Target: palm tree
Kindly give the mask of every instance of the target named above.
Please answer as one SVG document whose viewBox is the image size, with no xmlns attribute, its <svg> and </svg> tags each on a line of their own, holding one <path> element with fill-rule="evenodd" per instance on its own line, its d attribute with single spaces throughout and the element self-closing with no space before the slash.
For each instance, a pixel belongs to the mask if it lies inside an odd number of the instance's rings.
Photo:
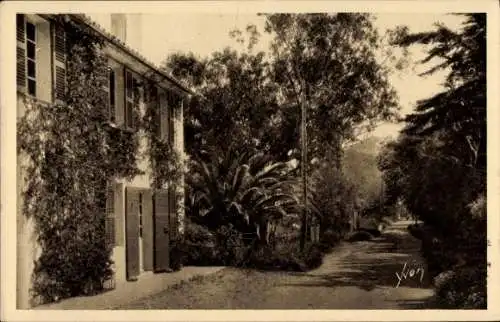
<svg viewBox="0 0 500 322">
<path fill-rule="evenodd" d="M 199 157 L 192 160 L 191 171 L 188 183 L 190 206 L 190 211 L 197 221 L 212 229 L 216 229 L 221 226 L 231 224 L 242 233 L 249 233 L 259 240 L 261 244 L 268 244 L 269 240 L 268 226 L 278 223 L 285 215 L 298 213 L 300 209 L 297 197 L 293 191 L 293 185 L 296 180 L 292 177 L 289 164 L 281 162 L 273 162 L 269 157 L 262 153 L 239 153 L 231 148 L 224 152 L 215 150 L 205 153 L 201 153 Z"/>
</svg>

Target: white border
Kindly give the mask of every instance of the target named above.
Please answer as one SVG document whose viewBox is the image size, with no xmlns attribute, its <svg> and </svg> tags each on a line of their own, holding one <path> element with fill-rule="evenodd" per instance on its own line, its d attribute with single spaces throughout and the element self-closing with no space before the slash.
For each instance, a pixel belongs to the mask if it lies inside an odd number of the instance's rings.
<svg viewBox="0 0 500 322">
<path fill-rule="evenodd" d="M 102 2 L 86 1 L 17 1 L 0 3 L 1 39 L 0 63 L 1 69 L 0 97 L 1 109 L 1 191 L 1 245 L 2 265 L 1 278 L 2 320 L 11 321 L 97 321 L 135 320 L 142 321 L 197 321 L 201 320 L 208 321 L 307 321 L 336 320 L 357 321 L 361 320 L 378 321 L 447 320 L 467 321 L 476 320 L 499 320 L 500 316 L 498 287 L 500 283 L 498 268 L 500 218 L 498 214 L 499 204 L 499 146 L 497 140 L 500 136 L 499 117 L 499 47 L 499 1 L 449 1 L 238 1 L 173 1 L 169 2 L 153 1 Z M 491 244 L 488 250 L 488 258 L 491 263 L 488 292 L 489 311 L 471 311 L 379 310 L 250 310 L 244 311 L 236 310 L 116 311 L 40 311 L 15 309 L 16 271 L 16 192 L 16 111 L 14 14 L 20 12 L 56 13 L 104 12 L 172 13 L 189 12 L 212 13 L 299 12 L 341 11 L 366 12 L 417 12 L 422 13 L 455 12 L 488 12 L 488 54 L 487 59 L 488 77 L 488 234 Z"/>
</svg>

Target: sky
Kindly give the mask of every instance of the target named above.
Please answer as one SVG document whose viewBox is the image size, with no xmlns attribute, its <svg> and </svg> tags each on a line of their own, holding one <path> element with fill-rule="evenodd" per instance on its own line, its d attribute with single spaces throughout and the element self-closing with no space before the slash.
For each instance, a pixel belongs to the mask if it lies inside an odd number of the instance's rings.
<svg viewBox="0 0 500 322">
<path fill-rule="evenodd" d="M 131 39 L 133 46 L 140 50 L 143 55 L 157 64 L 161 64 L 168 55 L 175 52 L 192 52 L 201 57 L 205 57 L 216 51 L 228 46 L 237 47 L 237 43 L 229 37 L 229 32 L 234 29 L 244 30 L 249 23 L 257 26 L 262 35 L 256 50 L 266 50 L 269 38 L 263 31 L 264 18 L 253 14 L 246 14 L 186 13 L 177 13 L 175 14 L 140 14 L 140 28 L 134 23 L 134 32 L 136 36 L 130 34 Z M 421 77 L 417 74 L 425 69 L 421 66 L 415 64 L 415 70 L 409 69 L 402 73 L 395 73 L 390 76 L 390 82 L 398 93 L 402 107 L 401 114 L 406 115 L 412 111 L 417 100 L 428 97 L 442 89 L 441 85 L 446 74 L 442 72 L 431 76 Z M 432 30 L 434 23 L 441 22 L 453 29 L 458 29 L 463 18 L 459 16 L 424 13 L 384 13 L 375 15 L 375 25 L 382 35 L 387 29 L 391 29 L 399 25 L 408 25 L 410 32 L 420 32 Z M 401 127 L 401 124 L 382 124 L 375 130 L 374 134 L 381 137 L 396 136 Z M 411 54 L 412 61 L 416 62 L 424 57 L 425 52 L 423 47 L 412 47 Z"/>
</svg>

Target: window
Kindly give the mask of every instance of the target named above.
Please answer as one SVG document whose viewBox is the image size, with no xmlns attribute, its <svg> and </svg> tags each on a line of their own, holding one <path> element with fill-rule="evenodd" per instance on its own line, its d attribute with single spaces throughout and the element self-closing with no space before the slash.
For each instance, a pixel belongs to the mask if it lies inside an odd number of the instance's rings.
<svg viewBox="0 0 500 322">
<path fill-rule="evenodd" d="M 26 42 L 27 50 L 27 74 L 28 90 L 28 94 L 33 95 L 31 96 L 36 96 L 36 29 L 34 24 L 27 22 L 26 25 L 26 36 L 27 44 Z"/>
<path fill-rule="evenodd" d="M 36 34 L 36 26 L 32 23 L 26 20 L 24 15 L 18 14 L 16 17 L 16 22 L 17 30 L 16 34 L 17 42 L 17 85 L 23 88 L 27 86 L 27 91 L 29 95 L 36 96 L 36 74 L 37 70 L 36 61 L 37 50 L 36 41 L 37 43 Z"/>
</svg>

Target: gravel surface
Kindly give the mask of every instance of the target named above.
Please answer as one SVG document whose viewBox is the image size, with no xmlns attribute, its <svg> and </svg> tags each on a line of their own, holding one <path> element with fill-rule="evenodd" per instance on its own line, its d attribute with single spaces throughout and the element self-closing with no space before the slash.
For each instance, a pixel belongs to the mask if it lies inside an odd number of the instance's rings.
<svg viewBox="0 0 500 322">
<path fill-rule="evenodd" d="M 342 244 L 325 257 L 323 265 L 317 269 L 306 273 L 282 272 L 268 272 L 231 268 L 225 269 L 213 275 L 199 278 L 183 283 L 154 296 L 142 299 L 119 309 L 407 309 L 432 308 L 430 300 L 434 294 L 426 272 L 426 266 L 419 253 L 420 242 L 407 233 L 406 228 L 410 222 L 401 221 L 392 225 L 378 238 L 372 240 Z"/>
</svg>

